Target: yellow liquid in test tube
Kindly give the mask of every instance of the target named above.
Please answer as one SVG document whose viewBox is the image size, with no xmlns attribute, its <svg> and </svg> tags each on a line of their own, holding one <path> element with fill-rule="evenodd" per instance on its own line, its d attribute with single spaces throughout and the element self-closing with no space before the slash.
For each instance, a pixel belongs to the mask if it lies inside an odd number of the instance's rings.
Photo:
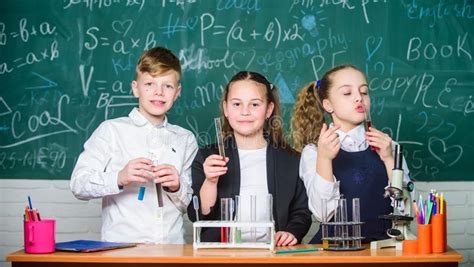
<svg viewBox="0 0 474 267">
<path fill-rule="evenodd" d="M 328 249 L 329 247 L 329 241 L 328 240 L 324 240 L 323 239 L 322 244 L 323 249 Z"/>
</svg>

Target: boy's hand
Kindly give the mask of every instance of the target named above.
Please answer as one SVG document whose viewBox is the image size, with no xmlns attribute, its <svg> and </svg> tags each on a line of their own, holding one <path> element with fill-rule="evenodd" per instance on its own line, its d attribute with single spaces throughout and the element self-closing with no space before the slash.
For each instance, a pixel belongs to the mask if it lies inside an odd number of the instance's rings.
<svg viewBox="0 0 474 267">
<path fill-rule="evenodd" d="M 173 192 L 175 192 L 179 190 L 180 186 L 179 171 L 172 165 L 168 164 L 160 164 L 162 165 L 154 166 L 153 169 L 153 174 L 154 180 L 152 180 L 156 183 L 159 183 L 164 187 L 168 188 L 168 191 Z"/>
<path fill-rule="evenodd" d="M 322 157 L 322 158 L 330 160 L 334 159 L 337 155 L 341 146 L 339 137 L 336 131 L 341 127 L 337 126 L 328 129 L 328 126 L 324 123 L 321 129 L 320 134 L 317 145 L 318 157 Z"/>
<path fill-rule="evenodd" d="M 282 231 L 278 231 L 275 235 L 275 242 L 276 246 L 291 246 L 296 244 L 297 242 L 297 241 L 296 237 L 292 234 L 288 232 Z"/>
<path fill-rule="evenodd" d="M 141 183 L 145 183 L 149 181 L 152 177 L 150 173 L 152 170 L 152 161 L 148 159 L 144 158 L 138 158 L 136 159 L 130 160 L 118 174 L 117 182 L 119 186 L 125 186 L 129 184 L 134 182 Z"/>
<path fill-rule="evenodd" d="M 392 141 L 391 137 L 387 134 L 380 131 L 373 127 L 370 127 L 368 132 L 367 130 L 366 134 L 366 138 L 368 142 L 369 145 L 375 147 L 377 153 L 383 162 L 393 162 L 392 145 Z"/>
<path fill-rule="evenodd" d="M 229 160 L 229 158 L 227 157 L 223 157 L 219 155 L 215 154 L 214 154 L 207 157 L 203 164 L 204 171 L 205 175 L 207 181 L 213 183 L 217 183 L 219 176 L 224 175 L 227 171 L 228 168 L 225 166 Z"/>
</svg>

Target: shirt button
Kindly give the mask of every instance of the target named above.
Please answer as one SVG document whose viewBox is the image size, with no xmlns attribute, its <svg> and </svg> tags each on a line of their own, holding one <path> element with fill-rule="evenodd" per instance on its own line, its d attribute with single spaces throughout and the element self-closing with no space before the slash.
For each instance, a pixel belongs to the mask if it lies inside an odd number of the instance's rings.
<svg viewBox="0 0 474 267">
<path fill-rule="evenodd" d="M 157 211 L 156 216 L 158 220 L 161 220 L 162 218 L 162 210 L 160 207 Z"/>
</svg>

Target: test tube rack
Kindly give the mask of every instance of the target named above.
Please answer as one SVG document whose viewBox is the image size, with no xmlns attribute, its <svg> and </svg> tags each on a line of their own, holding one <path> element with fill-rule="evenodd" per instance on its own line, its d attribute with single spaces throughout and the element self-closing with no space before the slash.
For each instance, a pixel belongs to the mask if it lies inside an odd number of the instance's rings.
<svg viewBox="0 0 474 267">
<path fill-rule="evenodd" d="M 363 222 L 346 221 L 348 222 L 331 222 L 321 223 L 321 227 L 334 227 L 334 233 L 338 232 L 336 228 L 348 227 L 352 226 L 352 235 L 348 235 L 344 237 L 343 236 L 323 237 L 320 239 L 324 240 L 328 240 L 330 244 L 328 248 L 324 248 L 325 250 L 336 251 L 354 251 L 366 249 L 360 244 L 360 240 L 366 238 L 355 233 L 357 232 L 361 232 L 354 229 L 365 223 Z"/>
<path fill-rule="evenodd" d="M 231 221 L 199 221 L 193 223 L 193 249 L 212 248 L 243 248 L 266 249 L 273 250 L 275 245 L 274 242 L 275 236 L 274 222 L 270 221 L 258 222 L 243 221 L 239 222 Z M 235 237 L 237 233 L 237 229 L 244 228 L 266 228 L 270 234 L 269 238 L 270 242 L 236 242 L 236 238 L 231 238 L 230 242 L 200 242 L 200 230 L 203 228 L 221 228 L 223 227 L 229 228 L 230 234 L 233 237 Z"/>
</svg>

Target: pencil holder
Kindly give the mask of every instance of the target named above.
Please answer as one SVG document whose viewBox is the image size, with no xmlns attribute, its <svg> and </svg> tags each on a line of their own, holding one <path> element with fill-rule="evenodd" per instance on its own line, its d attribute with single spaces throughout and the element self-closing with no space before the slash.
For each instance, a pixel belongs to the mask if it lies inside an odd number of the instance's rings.
<svg viewBox="0 0 474 267">
<path fill-rule="evenodd" d="M 28 253 L 38 254 L 43 253 L 53 253 L 55 250 L 55 220 L 43 220 L 39 221 L 24 221 L 24 244 L 25 252 Z"/>
<path fill-rule="evenodd" d="M 420 254 L 428 254 L 432 253 L 432 225 L 430 224 L 418 224 L 418 247 L 417 245 L 418 250 L 417 253 Z"/>
<path fill-rule="evenodd" d="M 446 243 L 447 239 L 446 226 L 445 227 L 446 222 L 446 218 L 445 214 L 436 214 L 431 217 L 432 226 L 432 252 L 435 253 L 442 253 L 446 251 Z"/>
<path fill-rule="evenodd" d="M 418 252 L 418 240 L 404 240 L 402 244 L 402 251 L 404 255 L 407 254 L 411 254 L 411 255 L 419 253 Z"/>
</svg>

